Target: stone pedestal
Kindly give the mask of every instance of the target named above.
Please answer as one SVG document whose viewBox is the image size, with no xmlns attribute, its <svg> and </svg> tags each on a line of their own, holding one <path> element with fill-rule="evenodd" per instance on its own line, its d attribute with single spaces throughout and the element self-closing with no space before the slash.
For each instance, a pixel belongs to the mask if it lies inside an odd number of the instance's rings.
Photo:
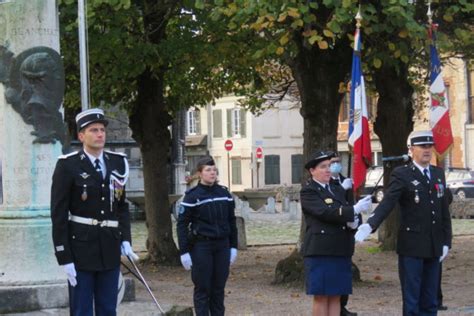
<svg viewBox="0 0 474 316">
<path fill-rule="evenodd" d="M 274 197 L 268 197 L 266 206 L 265 207 L 265 213 L 273 214 L 276 213 L 276 202 Z"/>
<path fill-rule="evenodd" d="M 301 205 L 296 201 L 290 201 L 289 206 L 289 212 L 290 214 L 289 219 L 292 220 L 300 220 L 301 218 Z"/>
<path fill-rule="evenodd" d="M 245 221 L 243 217 L 237 216 L 236 217 L 236 223 L 238 236 L 238 249 L 241 250 L 246 250 L 247 248 L 246 230 L 245 225 Z"/>
<path fill-rule="evenodd" d="M 57 158 L 62 152 L 62 145 L 59 140 L 48 142 L 45 135 L 49 133 L 50 121 L 43 119 L 51 115 L 60 116 L 58 110 L 46 109 L 58 103 L 51 94 L 62 94 L 64 91 L 51 91 L 51 86 L 58 85 L 60 90 L 64 88 L 64 82 L 58 84 L 56 75 L 48 78 L 50 72 L 56 71 L 49 62 L 57 61 L 59 46 L 59 28 L 56 1 L 42 0 L 15 0 L 0 4 L 0 45 L 3 53 L 0 63 L 0 150 L 3 201 L 0 206 L 0 240 L 2 244 L 0 248 L 0 313 L 21 311 L 49 307 L 64 306 L 67 302 L 66 279 L 54 256 L 51 231 L 50 210 L 50 196 L 51 178 Z M 33 87 L 20 76 L 39 69 L 45 69 L 42 88 Z M 37 99 L 25 102 L 11 97 L 29 89 Z M 37 124 L 29 124 L 24 121 L 30 115 Z M 9 63 L 8 53 L 17 58 L 15 63 Z M 22 80 L 16 80 L 22 84 L 15 86 L 15 75 Z M 29 49 L 39 48 L 36 55 Z M 48 51 L 55 54 L 48 55 Z"/>
</svg>

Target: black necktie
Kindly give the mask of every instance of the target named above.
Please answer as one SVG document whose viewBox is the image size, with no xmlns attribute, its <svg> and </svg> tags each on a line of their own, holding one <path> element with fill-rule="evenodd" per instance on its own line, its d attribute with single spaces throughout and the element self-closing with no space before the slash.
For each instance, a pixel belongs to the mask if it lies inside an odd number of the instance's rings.
<svg viewBox="0 0 474 316">
<path fill-rule="evenodd" d="M 423 171 L 425 178 L 426 176 L 427 182 L 428 184 L 430 182 L 430 178 L 428 173 L 428 169 L 424 169 Z"/>
<path fill-rule="evenodd" d="M 332 193 L 328 184 L 327 185 L 326 183 L 325 188 L 328 192 L 332 194 Z"/>
<path fill-rule="evenodd" d="M 97 159 L 95 161 L 95 168 L 98 173 L 100 173 L 100 176 L 103 177 L 102 170 L 100 165 L 100 161 L 101 160 Z"/>
</svg>

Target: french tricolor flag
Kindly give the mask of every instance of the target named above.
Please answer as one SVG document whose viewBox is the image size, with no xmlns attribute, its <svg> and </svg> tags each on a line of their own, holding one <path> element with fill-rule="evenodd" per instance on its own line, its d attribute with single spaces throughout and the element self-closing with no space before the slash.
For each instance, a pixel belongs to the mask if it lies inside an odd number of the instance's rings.
<svg viewBox="0 0 474 316">
<path fill-rule="evenodd" d="M 449 105 L 445 87 L 441 72 L 441 65 L 435 44 L 435 25 L 431 25 L 429 29 L 429 37 L 431 41 L 430 48 L 430 62 L 431 66 L 430 73 L 430 86 L 429 90 L 430 100 L 430 126 L 432 130 L 435 145 L 434 146 L 438 155 L 443 156 L 448 150 L 453 142 L 453 138 L 452 133 L 449 115 Z"/>
<path fill-rule="evenodd" d="M 351 83 L 350 106 L 349 136 L 348 143 L 352 147 L 353 155 L 353 187 L 355 191 L 364 184 L 367 169 L 371 164 L 372 157 L 368 119 L 367 103 L 365 91 L 364 76 L 363 78 L 360 56 L 360 31 L 358 27 L 355 33 Z"/>
</svg>

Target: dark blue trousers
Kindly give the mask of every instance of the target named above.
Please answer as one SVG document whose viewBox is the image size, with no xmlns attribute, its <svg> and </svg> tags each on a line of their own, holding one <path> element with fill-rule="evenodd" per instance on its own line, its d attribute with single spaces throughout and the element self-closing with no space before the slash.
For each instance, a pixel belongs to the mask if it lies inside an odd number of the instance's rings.
<svg viewBox="0 0 474 316">
<path fill-rule="evenodd" d="M 418 316 L 437 315 L 437 300 L 440 265 L 439 258 L 431 258 L 427 259 L 404 256 L 399 255 L 399 274 L 402 292 L 403 304 L 403 316 Z"/>
<path fill-rule="evenodd" d="M 74 287 L 69 286 L 71 298 L 70 296 L 71 311 L 72 316 L 93 316 L 95 311 L 95 316 L 116 316 L 118 288 L 118 283 L 120 268 L 119 266 L 115 269 L 103 271 L 77 271 L 77 285 Z"/>
<path fill-rule="evenodd" d="M 228 239 L 220 239 L 218 240 L 204 240 L 196 242 L 191 251 L 192 267 L 192 280 L 194 284 L 194 307 L 197 316 L 218 315 L 224 315 L 225 310 L 224 303 L 224 289 L 229 273 L 230 250 Z"/>
</svg>

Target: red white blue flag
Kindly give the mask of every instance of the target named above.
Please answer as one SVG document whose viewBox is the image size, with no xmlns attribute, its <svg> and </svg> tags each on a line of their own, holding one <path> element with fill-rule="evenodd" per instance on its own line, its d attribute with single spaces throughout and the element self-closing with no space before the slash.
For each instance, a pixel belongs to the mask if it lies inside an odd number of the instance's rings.
<svg viewBox="0 0 474 316">
<path fill-rule="evenodd" d="M 367 169 L 371 164 L 372 157 L 368 119 L 367 102 L 365 90 L 364 77 L 363 78 L 360 56 L 360 31 L 358 28 L 355 33 L 353 58 L 352 65 L 351 89 L 350 100 L 350 112 L 349 133 L 348 144 L 352 147 L 353 157 L 353 187 L 355 191 L 364 184 L 366 176 Z"/>
<path fill-rule="evenodd" d="M 429 29 L 429 37 L 431 41 L 430 46 L 430 86 L 429 90 L 430 102 L 430 113 L 429 117 L 435 145 L 434 146 L 438 155 L 443 156 L 450 147 L 453 142 L 453 138 L 452 133 L 449 114 L 449 104 L 443 79 L 441 73 L 441 65 L 435 44 L 435 25 L 431 25 Z"/>
</svg>

